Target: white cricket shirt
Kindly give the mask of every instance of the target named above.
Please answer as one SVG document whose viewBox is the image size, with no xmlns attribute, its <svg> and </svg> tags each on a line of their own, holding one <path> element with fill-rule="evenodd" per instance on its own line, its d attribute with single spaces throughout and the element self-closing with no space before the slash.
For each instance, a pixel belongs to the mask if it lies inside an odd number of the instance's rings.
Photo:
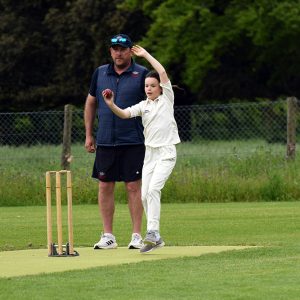
<svg viewBox="0 0 300 300">
<path fill-rule="evenodd" d="M 142 116 L 142 121 L 144 128 L 145 145 L 152 147 L 158 147 L 180 143 L 180 138 L 179 138 L 177 125 L 174 116 L 174 94 L 170 80 L 164 84 L 159 84 L 162 88 L 163 92 L 157 99 L 153 100 L 148 99 L 142 101 L 137 104 L 127 108 L 130 112 L 131 118 L 138 116 Z"/>
</svg>

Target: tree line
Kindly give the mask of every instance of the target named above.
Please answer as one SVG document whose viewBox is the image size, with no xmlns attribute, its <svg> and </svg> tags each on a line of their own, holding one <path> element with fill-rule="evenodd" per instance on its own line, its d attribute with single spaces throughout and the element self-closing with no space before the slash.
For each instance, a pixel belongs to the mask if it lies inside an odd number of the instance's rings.
<svg viewBox="0 0 300 300">
<path fill-rule="evenodd" d="M 300 96 L 300 52 L 298 48 L 300 37 L 300 2 L 296 0 L 190 0 L 183 1 L 171 0 L 101 0 L 71 0 L 67 1 L 49 0 L 0 0 L 0 111 L 25 111 L 48 110 L 58 108 L 69 102 L 82 108 L 89 88 L 92 73 L 97 66 L 110 61 L 109 40 L 112 35 L 122 32 L 131 36 L 134 42 L 143 45 L 165 65 L 173 83 L 183 88 L 185 92 L 178 90 L 175 105 L 186 104 L 219 103 L 249 101 L 274 100 L 285 96 Z"/>
</svg>

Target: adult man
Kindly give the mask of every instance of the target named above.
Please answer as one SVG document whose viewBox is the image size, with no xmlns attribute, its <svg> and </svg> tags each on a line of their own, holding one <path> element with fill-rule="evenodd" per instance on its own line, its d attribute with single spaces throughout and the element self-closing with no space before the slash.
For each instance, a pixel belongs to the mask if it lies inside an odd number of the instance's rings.
<svg viewBox="0 0 300 300">
<path fill-rule="evenodd" d="M 113 62 L 99 67 L 94 71 L 89 92 L 86 100 L 84 116 L 85 120 L 86 136 L 85 148 L 89 152 L 96 152 L 96 155 L 92 177 L 99 179 L 99 190 L 98 197 L 99 209 L 103 224 L 103 233 L 98 243 L 94 244 L 94 249 L 111 249 L 117 247 L 116 239 L 113 234 L 114 196 L 115 181 L 124 181 L 128 198 L 128 202 L 132 223 L 132 237 L 128 249 L 138 249 L 142 247 L 141 227 L 143 210 L 141 199 L 141 178 L 144 155 L 145 151 L 142 124 L 140 118 L 123 120 L 113 114 L 104 101 L 102 95 L 102 90 L 111 89 L 114 93 L 116 103 L 123 108 L 137 103 L 144 98 L 144 81 L 148 70 L 144 67 L 137 64 L 133 61 L 131 51 L 132 43 L 130 38 L 124 34 L 118 34 L 111 39 L 110 52 Z M 93 135 L 93 125 L 97 107 L 98 105 L 98 126 L 96 144 Z"/>
</svg>

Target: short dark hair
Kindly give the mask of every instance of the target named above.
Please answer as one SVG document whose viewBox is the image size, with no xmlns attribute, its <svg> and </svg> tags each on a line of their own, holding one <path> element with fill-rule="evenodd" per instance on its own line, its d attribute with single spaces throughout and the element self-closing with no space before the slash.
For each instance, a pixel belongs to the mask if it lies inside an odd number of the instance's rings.
<svg viewBox="0 0 300 300">
<path fill-rule="evenodd" d="M 146 78 L 153 78 L 157 79 L 160 84 L 160 77 L 157 71 L 153 70 L 151 71 L 150 71 L 146 74 Z"/>
</svg>

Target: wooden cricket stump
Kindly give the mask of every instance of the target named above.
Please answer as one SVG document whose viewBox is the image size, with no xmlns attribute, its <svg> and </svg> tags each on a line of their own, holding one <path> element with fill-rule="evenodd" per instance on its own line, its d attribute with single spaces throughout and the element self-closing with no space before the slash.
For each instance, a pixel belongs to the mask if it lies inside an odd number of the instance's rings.
<svg viewBox="0 0 300 300">
<path fill-rule="evenodd" d="M 46 194 L 47 216 L 47 234 L 48 256 L 54 257 L 69 256 L 78 256 L 79 254 L 73 247 L 73 230 L 72 207 L 72 184 L 71 171 L 63 170 L 58 171 L 46 171 Z M 68 222 L 68 241 L 64 246 L 63 243 L 62 216 L 62 192 L 61 175 L 66 175 L 67 204 L 68 210 L 67 216 Z M 53 175 L 55 175 L 56 204 L 57 224 L 57 245 L 53 243 L 52 228 L 52 200 L 51 177 Z"/>
</svg>

